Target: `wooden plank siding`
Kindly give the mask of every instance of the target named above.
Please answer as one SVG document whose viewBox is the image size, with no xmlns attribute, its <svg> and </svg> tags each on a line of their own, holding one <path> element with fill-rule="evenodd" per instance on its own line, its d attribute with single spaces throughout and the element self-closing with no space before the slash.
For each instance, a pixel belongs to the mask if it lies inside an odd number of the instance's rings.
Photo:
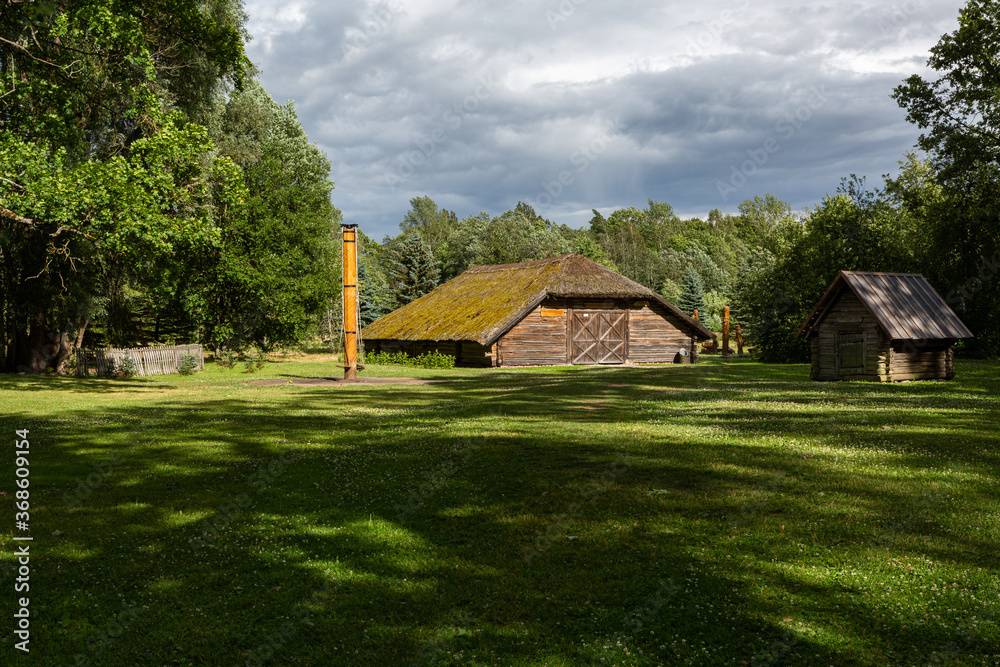
<svg viewBox="0 0 1000 667">
<path fill-rule="evenodd" d="M 569 314 L 566 301 L 546 300 L 532 311 L 519 322 L 498 341 L 501 366 L 529 366 L 562 365 L 569 363 L 567 347 Z"/>
<path fill-rule="evenodd" d="M 949 380 L 954 377 L 953 356 L 953 347 L 936 341 L 934 345 L 919 346 L 908 342 L 892 344 L 890 354 L 890 372 L 889 377 L 892 381 L 915 380 Z"/>
<path fill-rule="evenodd" d="M 697 359 L 698 343 L 690 334 L 686 334 L 670 321 L 675 318 L 657 304 L 645 302 L 632 303 L 629 319 L 629 360 L 633 363 L 641 364 L 648 363 L 694 363 Z M 688 357 L 681 357 L 680 349 L 687 349 Z"/>
<path fill-rule="evenodd" d="M 592 310 L 569 309 L 568 334 L 570 338 L 570 347 L 569 361 L 574 364 L 589 365 L 599 364 L 610 365 L 625 363 L 628 359 L 628 310 L 624 308 Z"/>
<path fill-rule="evenodd" d="M 616 311 L 623 310 L 627 313 L 626 364 L 695 363 L 698 358 L 698 340 L 672 323 L 677 319 L 658 304 L 645 301 L 626 300 L 548 299 L 531 312 L 498 341 L 500 366 L 540 365 L 562 365 L 570 363 L 572 358 L 572 342 L 570 338 L 570 322 L 573 311 Z M 680 355 L 680 349 L 688 350 L 687 358 Z"/>
<path fill-rule="evenodd" d="M 836 301 L 831 304 L 811 341 L 812 357 L 811 378 L 817 380 L 861 379 L 879 380 L 887 373 L 888 353 L 888 343 L 877 320 L 854 294 L 848 290 L 844 290 Z M 840 334 L 855 334 L 862 333 L 865 353 L 863 373 L 845 376 L 841 373 L 838 346 Z"/>
</svg>

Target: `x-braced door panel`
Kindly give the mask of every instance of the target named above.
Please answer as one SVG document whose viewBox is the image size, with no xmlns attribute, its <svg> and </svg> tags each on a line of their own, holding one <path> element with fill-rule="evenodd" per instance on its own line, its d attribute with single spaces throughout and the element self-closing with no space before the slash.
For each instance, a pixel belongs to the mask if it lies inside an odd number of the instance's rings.
<svg viewBox="0 0 1000 667">
<path fill-rule="evenodd" d="M 572 311 L 571 328 L 571 363 L 576 364 L 619 364 L 625 362 L 627 354 L 627 319 L 625 311 L 577 311 Z"/>
</svg>

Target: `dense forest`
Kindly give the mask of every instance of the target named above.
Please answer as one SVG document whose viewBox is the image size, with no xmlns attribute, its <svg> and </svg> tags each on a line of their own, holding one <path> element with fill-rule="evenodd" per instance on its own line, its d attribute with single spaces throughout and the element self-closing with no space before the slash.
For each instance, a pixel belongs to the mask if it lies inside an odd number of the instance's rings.
<svg viewBox="0 0 1000 667">
<path fill-rule="evenodd" d="M 278 105 L 258 82 L 244 53 L 246 17 L 239 0 L 87 0 L 26 3 L 5 0 L 0 27 L 0 372 L 66 371 L 76 346 L 201 342 L 217 350 L 292 346 L 337 329 L 340 214 L 331 202 L 330 164 L 301 128 L 292 104 Z M 899 172 L 873 184 L 849 175 L 812 210 L 797 211 L 770 194 L 746 199 L 735 213 L 710 212 L 706 219 L 681 219 L 666 201 L 599 214 L 580 230 L 551 221 L 520 201 L 504 214 L 478 213 L 462 218 L 426 197 L 415 197 L 400 223 L 400 234 L 377 241 L 362 235 L 360 276 L 364 324 L 414 299 L 473 265 L 518 262 L 576 251 L 606 265 L 692 311 L 716 331 L 726 304 L 765 361 L 804 361 L 808 350 L 794 332 L 840 269 L 923 273 L 977 335 L 959 348 L 962 355 L 1000 355 L 1000 96 L 1000 57 L 994 43 L 1000 27 L 998 4 L 973 0 L 961 13 L 958 29 L 933 47 L 928 64 L 938 78 L 910 77 L 890 93 L 922 132 L 917 152 L 901 156 Z"/>
<path fill-rule="evenodd" d="M 291 105 L 278 106 L 255 79 L 255 70 L 244 54 L 246 16 L 239 0 L 183 0 L 7 2 L 0 19 L 0 371 L 37 372 L 66 369 L 77 345 L 130 345 L 166 342 L 203 342 L 215 348 L 272 347 L 295 344 L 312 333 L 314 319 L 335 298 L 338 213 L 330 201 L 329 161 L 307 138 Z"/>
</svg>

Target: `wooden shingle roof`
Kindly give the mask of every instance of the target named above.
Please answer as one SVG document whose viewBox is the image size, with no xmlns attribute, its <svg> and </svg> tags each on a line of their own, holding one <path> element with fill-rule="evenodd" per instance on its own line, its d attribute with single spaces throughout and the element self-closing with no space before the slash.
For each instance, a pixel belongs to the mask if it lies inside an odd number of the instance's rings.
<svg viewBox="0 0 1000 667">
<path fill-rule="evenodd" d="M 423 296 L 368 325 L 361 334 L 365 340 L 475 341 L 483 345 L 491 345 L 548 297 L 564 298 L 641 299 L 658 303 L 678 320 L 677 324 L 690 330 L 702 340 L 712 337 L 705 328 L 651 290 L 579 254 L 569 254 L 553 258 L 513 264 L 471 267 L 458 276 Z"/>
<path fill-rule="evenodd" d="M 972 333 L 922 275 L 915 274 L 841 271 L 799 330 L 797 336 L 805 336 L 820 323 L 830 307 L 845 289 L 850 289 L 874 317 L 891 340 L 936 340 L 973 338 Z"/>
</svg>

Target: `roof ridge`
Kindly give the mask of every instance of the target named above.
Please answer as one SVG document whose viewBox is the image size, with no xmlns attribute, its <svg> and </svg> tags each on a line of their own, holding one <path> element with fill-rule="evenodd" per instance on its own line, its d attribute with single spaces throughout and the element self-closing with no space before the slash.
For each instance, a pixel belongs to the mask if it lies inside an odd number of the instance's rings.
<svg viewBox="0 0 1000 667">
<path fill-rule="evenodd" d="M 924 277 L 922 273 L 895 272 L 862 271 L 853 271 L 843 270 L 840 272 L 849 275 L 872 275 L 895 276 L 917 276 Z"/>
</svg>

